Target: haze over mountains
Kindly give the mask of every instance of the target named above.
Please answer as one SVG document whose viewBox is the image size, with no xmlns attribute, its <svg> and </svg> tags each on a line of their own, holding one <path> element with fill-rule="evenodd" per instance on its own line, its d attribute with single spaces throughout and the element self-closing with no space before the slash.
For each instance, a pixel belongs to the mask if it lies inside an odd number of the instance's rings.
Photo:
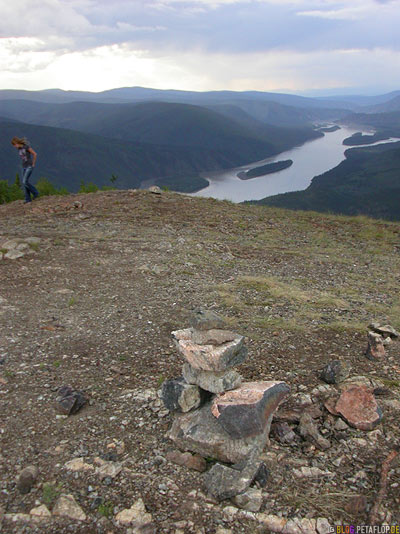
<svg viewBox="0 0 400 534">
<path fill-rule="evenodd" d="M 96 93 L 53 89 L 41 91 L 0 90 L 0 154 L 1 158 L 0 179 L 13 180 L 18 167 L 18 160 L 14 150 L 9 143 L 12 135 L 27 136 L 39 154 L 37 176 L 44 176 L 59 186 L 64 186 L 74 192 L 82 181 L 93 181 L 100 185 L 109 185 L 111 176 L 118 175 L 117 188 L 139 187 L 153 183 L 188 192 L 198 190 L 206 186 L 207 182 L 199 176 L 201 172 L 229 168 L 266 158 L 323 135 L 315 126 L 335 121 L 363 128 L 372 128 L 390 136 L 400 136 L 400 91 L 374 96 L 349 96 L 314 98 L 278 93 L 217 91 L 211 92 L 169 91 L 135 87 L 115 89 Z"/>
</svg>

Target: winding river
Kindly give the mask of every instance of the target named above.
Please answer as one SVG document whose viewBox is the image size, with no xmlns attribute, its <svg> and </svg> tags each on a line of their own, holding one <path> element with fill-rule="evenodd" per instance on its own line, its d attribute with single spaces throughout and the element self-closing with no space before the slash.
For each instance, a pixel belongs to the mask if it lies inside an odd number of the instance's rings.
<svg viewBox="0 0 400 534">
<path fill-rule="evenodd" d="M 311 182 L 312 178 L 325 172 L 335 167 L 345 159 L 344 152 L 351 147 L 342 144 L 343 140 L 361 130 L 342 126 L 338 131 L 325 133 L 324 137 L 307 142 L 300 146 L 263 160 L 232 169 L 202 174 L 202 176 L 210 182 L 209 186 L 194 194 L 196 196 L 230 200 L 234 202 L 241 202 L 247 200 L 258 200 L 265 197 L 287 192 L 307 189 Z M 293 166 L 269 175 L 246 180 L 242 180 L 237 177 L 238 172 L 243 171 L 269 163 L 289 159 L 293 160 Z M 399 140 L 398 138 L 373 143 L 377 144 Z M 362 132 L 366 134 L 371 132 Z"/>
</svg>

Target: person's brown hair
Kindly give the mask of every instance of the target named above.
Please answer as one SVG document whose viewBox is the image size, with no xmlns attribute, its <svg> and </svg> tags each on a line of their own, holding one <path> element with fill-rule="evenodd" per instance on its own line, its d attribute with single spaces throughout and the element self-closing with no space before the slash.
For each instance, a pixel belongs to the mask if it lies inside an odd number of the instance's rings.
<svg viewBox="0 0 400 534">
<path fill-rule="evenodd" d="M 12 145 L 19 144 L 25 145 L 26 144 L 26 140 L 25 138 L 21 138 L 14 136 L 11 141 L 11 143 Z"/>
</svg>

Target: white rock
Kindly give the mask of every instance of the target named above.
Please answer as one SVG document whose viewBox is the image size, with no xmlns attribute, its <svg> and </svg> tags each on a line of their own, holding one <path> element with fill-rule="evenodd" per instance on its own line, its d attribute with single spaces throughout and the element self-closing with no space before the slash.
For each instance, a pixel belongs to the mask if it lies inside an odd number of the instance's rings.
<svg viewBox="0 0 400 534">
<path fill-rule="evenodd" d="M 115 519 L 121 523 L 121 524 L 128 525 L 142 526 L 152 522 L 152 518 L 151 514 L 147 513 L 144 503 L 142 499 L 138 499 L 131 507 L 132 508 L 123 510 L 116 515 Z"/>
<path fill-rule="evenodd" d="M 323 471 L 320 469 L 316 467 L 308 467 L 304 466 L 299 469 L 294 469 L 293 472 L 294 475 L 299 478 L 310 478 L 331 477 L 335 474 L 329 471 Z"/>
<path fill-rule="evenodd" d="M 20 258 L 24 256 L 24 253 L 15 249 L 10 249 L 4 256 L 4 258 L 7 259 L 14 260 Z"/>
<path fill-rule="evenodd" d="M 326 518 L 318 518 L 316 521 L 316 532 L 319 534 L 330 534 L 331 532 L 331 526 L 329 522 Z"/>
<path fill-rule="evenodd" d="M 101 478 L 110 477 L 110 478 L 114 478 L 120 473 L 122 469 L 122 465 L 118 463 L 110 462 L 108 462 L 96 469 L 96 474 L 100 475 Z"/>
<path fill-rule="evenodd" d="M 81 508 L 76 502 L 72 495 L 62 494 L 58 499 L 55 504 L 53 510 L 53 515 L 62 517 L 66 517 L 70 519 L 81 521 L 86 521 L 86 515 Z"/>
<path fill-rule="evenodd" d="M 75 458 L 65 464 L 65 468 L 69 470 L 74 472 L 85 471 L 90 471 L 94 469 L 93 465 L 88 464 L 83 461 L 83 458 Z"/>
<path fill-rule="evenodd" d="M 51 516 L 51 514 L 47 507 L 44 504 L 40 506 L 35 508 L 34 508 L 30 511 L 30 515 L 37 517 L 44 518 L 52 517 Z"/>
</svg>

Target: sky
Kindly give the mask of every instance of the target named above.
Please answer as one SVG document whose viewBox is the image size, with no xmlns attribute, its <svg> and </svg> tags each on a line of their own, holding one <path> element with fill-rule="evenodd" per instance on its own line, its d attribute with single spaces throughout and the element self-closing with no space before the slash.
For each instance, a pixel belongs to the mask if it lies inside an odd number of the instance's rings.
<svg viewBox="0 0 400 534">
<path fill-rule="evenodd" d="M 0 89 L 19 89 L 36 90 L 52 88 L 71 90 L 100 91 L 118 87 L 137 86 L 200 91 L 225 89 L 238 91 L 251 90 L 285 92 L 301 94 L 327 94 L 354 93 L 377 94 L 400 89 L 400 0 L 101 0 L 19 0 L 15 3 L 5 0 L 0 0 Z"/>
</svg>

